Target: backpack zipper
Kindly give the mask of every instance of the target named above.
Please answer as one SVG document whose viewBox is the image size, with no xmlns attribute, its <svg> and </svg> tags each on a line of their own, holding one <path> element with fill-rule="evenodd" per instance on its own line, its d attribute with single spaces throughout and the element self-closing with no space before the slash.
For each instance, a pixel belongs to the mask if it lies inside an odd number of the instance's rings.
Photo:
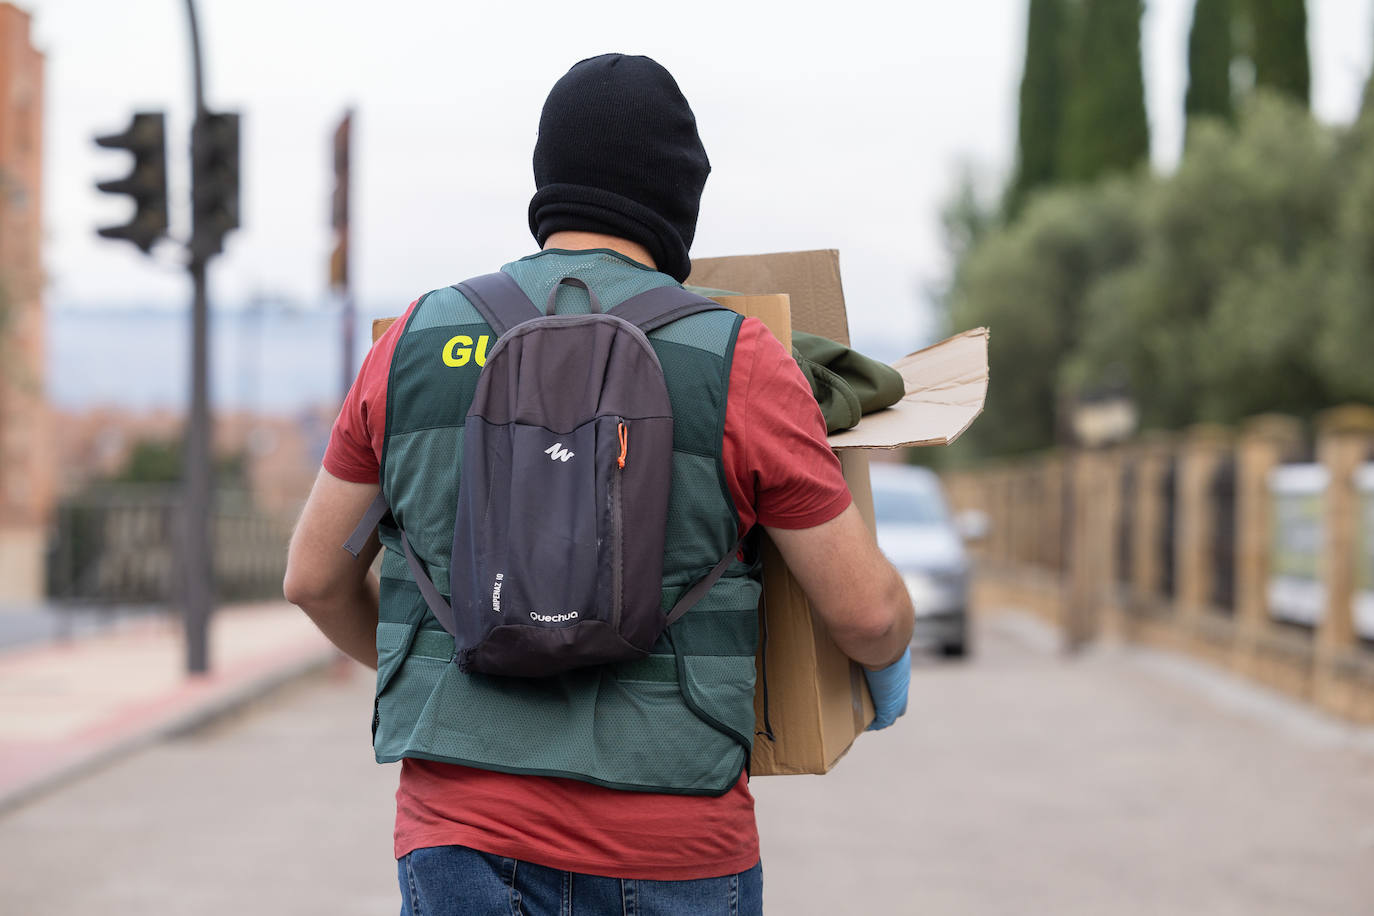
<svg viewBox="0 0 1374 916">
<path fill-rule="evenodd" d="M 621 621 L 623 598 L 623 531 L 621 478 L 627 454 L 628 432 L 627 424 L 623 418 L 617 418 L 618 423 L 617 428 L 620 450 L 617 460 L 617 467 L 613 469 L 610 487 L 613 544 L 612 551 L 612 625 L 618 633 Z"/>
</svg>

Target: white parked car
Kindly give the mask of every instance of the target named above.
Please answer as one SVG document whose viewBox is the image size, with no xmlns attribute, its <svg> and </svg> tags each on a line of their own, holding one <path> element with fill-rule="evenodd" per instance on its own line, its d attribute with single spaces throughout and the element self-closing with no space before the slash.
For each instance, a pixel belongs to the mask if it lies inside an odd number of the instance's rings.
<svg viewBox="0 0 1374 916">
<path fill-rule="evenodd" d="M 968 600 L 970 563 L 963 541 L 942 494 L 939 478 L 928 469 L 906 465 L 875 463 L 870 467 L 878 544 L 890 561 L 898 568 L 909 591 L 916 614 L 916 627 L 913 644 L 932 647 L 946 657 L 963 657 L 969 650 Z"/>
</svg>

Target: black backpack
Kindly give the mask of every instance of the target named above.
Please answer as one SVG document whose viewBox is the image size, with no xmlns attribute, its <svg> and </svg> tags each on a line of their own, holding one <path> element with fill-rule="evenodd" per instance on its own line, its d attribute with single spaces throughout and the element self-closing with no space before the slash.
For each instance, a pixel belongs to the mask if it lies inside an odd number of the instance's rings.
<svg viewBox="0 0 1374 916">
<path fill-rule="evenodd" d="M 646 656 L 664 629 L 688 611 L 718 581 L 738 548 L 737 544 L 666 613 L 661 609 L 662 563 L 672 464 L 673 418 L 662 368 L 646 334 L 680 318 L 722 306 L 674 285 L 651 289 L 604 313 L 596 294 L 580 279 L 566 276 L 554 286 L 541 313 L 509 275 L 494 272 L 456 285 L 499 336 L 481 373 L 463 430 L 463 458 L 450 567 L 451 605 L 430 581 L 402 529 L 400 536 L 410 570 L 432 613 L 455 640 L 455 659 L 463 672 L 533 677 Z M 586 289 L 592 301 L 589 314 L 556 315 L 556 296 L 564 283 Z M 381 495 L 346 546 L 356 554 L 387 508 Z"/>
</svg>

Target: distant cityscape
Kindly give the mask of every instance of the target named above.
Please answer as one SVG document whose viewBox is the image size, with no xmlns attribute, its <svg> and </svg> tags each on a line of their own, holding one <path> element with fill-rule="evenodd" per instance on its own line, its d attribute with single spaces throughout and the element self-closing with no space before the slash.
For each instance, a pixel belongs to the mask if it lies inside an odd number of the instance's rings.
<svg viewBox="0 0 1374 916">
<path fill-rule="evenodd" d="M 188 309 L 174 306 L 82 305 L 46 309 L 46 393 L 53 406 L 67 411 L 114 406 L 128 410 L 185 409 L 188 372 Z M 212 323 L 212 402 L 215 408 L 278 415 L 319 408 L 336 409 L 341 400 L 339 369 L 341 332 L 339 312 L 324 308 L 225 308 L 216 309 Z M 915 348 L 903 340 L 870 335 L 855 338 L 857 349 L 890 363 Z M 396 316 L 403 306 L 361 306 L 356 333 L 356 367 L 370 344 L 371 319 Z"/>
<path fill-rule="evenodd" d="M 185 408 L 189 353 L 189 314 L 186 308 L 87 307 L 47 309 L 46 393 L 53 406 L 68 410 L 107 407 L 180 410 Z M 340 319 L 337 312 L 323 309 L 260 309 L 217 310 L 211 322 L 211 401 L 216 408 L 277 414 L 324 406 L 336 408 L 340 401 Z M 370 316 L 358 320 L 356 366 L 370 342 Z"/>
</svg>

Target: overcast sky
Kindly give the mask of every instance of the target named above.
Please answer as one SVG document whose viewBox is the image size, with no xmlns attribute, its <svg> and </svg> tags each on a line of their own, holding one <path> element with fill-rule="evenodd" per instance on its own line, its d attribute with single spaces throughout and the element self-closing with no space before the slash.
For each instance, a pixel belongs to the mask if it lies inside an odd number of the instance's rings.
<svg viewBox="0 0 1374 916">
<path fill-rule="evenodd" d="M 332 128 L 347 105 L 355 106 L 354 273 L 358 299 L 366 312 L 397 312 L 420 292 L 480 273 L 534 250 L 525 215 L 533 187 L 530 159 L 540 105 L 549 87 L 575 60 L 606 51 L 650 54 L 673 72 L 694 108 L 713 165 L 693 254 L 703 256 L 826 247 L 839 248 L 852 325 L 864 337 L 888 328 L 891 339 L 915 342 L 926 331 L 924 288 L 944 272 L 937 212 L 965 161 L 996 182 L 1011 166 L 1024 32 L 1025 0 L 891 3 L 738 2 L 442 3 L 419 0 L 199 0 L 210 106 L 244 113 L 242 226 L 213 270 L 216 302 L 231 304 L 259 291 L 318 306 L 326 293 Z M 174 199 L 185 199 L 190 98 L 189 61 L 183 0 L 18 0 L 34 17 L 34 43 L 47 54 L 46 245 L 50 305 L 184 301 L 189 291 L 172 249 L 156 264 L 129 246 L 97 239 L 93 227 L 123 221 L 127 206 L 92 189 L 94 180 L 124 175 L 125 157 L 93 146 L 92 135 L 121 130 L 133 109 L 168 110 Z M 1372 0 L 1309 0 L 1314 107 L 1322 119 L 1345 122 L 1353 115 L 1370 60 Z M 1178 158 L 1190 0 L 1149 0 L 1143 25 L 1154 166 L 1167 171 Z M 174 232 L 185 233 L 185 214 L 174 211 Z"/>
</svg>

